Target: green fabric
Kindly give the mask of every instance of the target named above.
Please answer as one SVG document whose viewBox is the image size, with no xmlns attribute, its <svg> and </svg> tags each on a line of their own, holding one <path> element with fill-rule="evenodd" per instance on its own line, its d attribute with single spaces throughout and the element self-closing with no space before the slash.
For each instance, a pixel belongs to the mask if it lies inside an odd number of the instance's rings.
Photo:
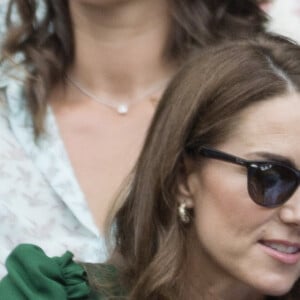
<svg viewBox="0 0 300 300">
<path fill-rule="evenodd" d="M 83 267 L 77 264 L 72 261 L 73 253 L 67 252 L 61 257 L 48 258 L 40 248 L 33 245 L 24 244 L 19 246 L 11 253 L 6 262 L 8 274 L 0 281 L 0 299 L 11 300 L 65 300 L 70 299 L 74 300 L 85 299 L 89 299 L 90 289 L 86 280 L 86 273 Z"/>
</svg>

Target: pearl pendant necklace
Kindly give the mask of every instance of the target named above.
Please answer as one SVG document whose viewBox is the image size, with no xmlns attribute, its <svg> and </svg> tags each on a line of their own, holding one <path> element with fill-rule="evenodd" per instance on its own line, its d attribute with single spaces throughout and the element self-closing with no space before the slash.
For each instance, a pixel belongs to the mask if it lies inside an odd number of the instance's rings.
<svg viewBox="0 0 300 300">
<path fill-rule="evenodd" d="M 127 104 L 120 104 L 117 108 L 117 112 L 122 115 L 127 114 L 129 110 L 129 108 Z"/>
<path fill-rule="evenodd" d="M 158 92 L 164 88 L 167 84 L 170 79 L 170 78 L 161 81 L 157 84 L 149 89 L 145 92 L 139 97 L 133 101 L 129 102 L 122 102 L 111 100 L 109 101 L 103 98 L 98 97 L 92 93 L 86 88 L 78 81 L 71 77 L 67 76 L 66 75 L 66 80 L 74 87 L 82 93 L 80 94 L 82 94 L 95 101 L 112 109 L 121 115 L 127 115 L 130 107 L 139 102 L 145 100 L 153 99 L 152 95 Z"/>
</svg>

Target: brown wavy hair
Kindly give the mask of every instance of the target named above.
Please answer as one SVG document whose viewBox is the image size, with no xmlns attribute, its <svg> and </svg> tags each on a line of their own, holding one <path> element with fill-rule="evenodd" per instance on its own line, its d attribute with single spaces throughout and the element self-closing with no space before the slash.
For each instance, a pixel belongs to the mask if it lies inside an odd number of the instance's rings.
<svg viewBox="0 0 300 300">
<path fill-rule="evenodd" d="M 300 91 L 300 47 L 282 38 L 275 36 L 260 35 L 253 39 L 232 42 L 228 41 L 218 46 L 208 47 L 191 60 L 175 77 L 163 96 L 155 115 L 134 173 L 130 191 L 115 217 L 116 250 L 111 260 L 119 268 L 122 281 L 130 292 L 128 300 L 169 300 L 184 299 L 182 282 L 183 272 L 188 252 L 186 238 L 189 227 L 184 226 L 177 217 L 177 193 L 178 179 L 183 173 L 184 159 L 186 155 L 185 148 L 195 143 L 197 147 L 205 145 L 216 146 L 227 140 L 232 130 L 238 126 L 241 113 L 247 107 L 263 101 L 272 101 L 272 97 L 295 91 Z M 300 282 L 297 282 L 289 294 L 277 299 L 297 300 L 300 294 Z M 191 160 L 197 159 L 197 164 L 201 169 L 201 159 L 189 156 Z"/>
<path fill-rule="evenodd" d="M 33 119 L 35 131 L 37 135 L 43 131 L 43 123 L 49 91 L 56 84 L 64 80 L 66 72 L 73 62 L 74 58 L 74 40 L 71 17 L 67 0 L 10 0 L 6 20 L 8 31 L 2 49 L 3 54 L 2 61 L 13 58 L 16 53 L 22 53 L 24 57 L 22 63 L 28 71 L 28 76 L 25 85 L 26 99 Z M 186 1 L 178 0 L 172 0 L 173 10 L 173 31 L 169 40 L 169 46 L 165 53 L 175 59 L 183 60 L 196 48 L 200 48 L 225 38 L 233 38 L 261 32 L 266 18 L 264 14 L 259 8 L 254 0 L 190 0 Z M 19 18 L 17 23 L 15 13 Z"/>
</svg>

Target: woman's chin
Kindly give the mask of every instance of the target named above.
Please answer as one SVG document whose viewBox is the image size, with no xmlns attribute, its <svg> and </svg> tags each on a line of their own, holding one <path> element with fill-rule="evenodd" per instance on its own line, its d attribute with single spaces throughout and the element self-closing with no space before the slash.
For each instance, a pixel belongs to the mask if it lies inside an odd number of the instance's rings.
<svg viewBox="0 0 300 300">
<path fill-rule="evenodd" d="M 270 296 L 274 296 L 276 297 L 286 295 L 293 287 L 295 283 L 295 281 L 288 281 L 285 277 L 284 279 L 278 280 L 272 280 L 269 282 L 264 282 L 263 286 L 260 286 L 259 289 L 264 294 Z"/>
</svg>

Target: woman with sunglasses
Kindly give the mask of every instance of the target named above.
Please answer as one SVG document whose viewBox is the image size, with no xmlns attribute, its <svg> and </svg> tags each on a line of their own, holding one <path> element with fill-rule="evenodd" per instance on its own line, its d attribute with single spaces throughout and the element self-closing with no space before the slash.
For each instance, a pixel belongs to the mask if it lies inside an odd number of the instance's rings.
<svg viewBox="0 0 300 300">
<path fill-rule="evenodd" d="M 114 198 L 123 180 L 130 171 L 136 160 L 158 100 L 170 78 L 193 51 L 222 39 L 248 35 L 262 31 L 265 18 L 253 0 L 238 1 L 234 0 L 197 0 L 193 1 L 171 0 L 14 0 L 4 1 L 0 6 L 9 1 L 7 35 L 2 48 L 3 55 L 0 78 L 0 98 L 4 100 L 0 108 L 0 172 L 1 176 L 0 187 L 0 274 L 4 271 L 3 264 L 6 257 L 13 247 L 22 242 L 37 243 L 53 255 L 58 255 L 67 249 L 72 250 L 78 260 L 97 262 L 105 260 L 105 250 L 103 246 L 103 231 L 105 220 Z"/>
<path fill-rule="evenodd" d="M 114 219 L 113 233 L 115 238 L 113 254 L 107 264 L 74 264 L 70 252 L 59 258 L 48 258 L 40 248 L 23 244 L 12 253 L 7 262 L 8 274 L 0 284 L 0 295 L 8 300 L 40 299 L 96 299 L 163 300 L 211 299 L 234 300 L 264 300 L 269 299 L 300 300 L 300 173 L 300 92 L 300 47 L 286 40 L 274 36 L 259 36 L 255 39 L 228 42 L 201 52 L 184 66 L 168 87 L 160 103 L 136 166 L 129 190 Z"/>
</svg>

